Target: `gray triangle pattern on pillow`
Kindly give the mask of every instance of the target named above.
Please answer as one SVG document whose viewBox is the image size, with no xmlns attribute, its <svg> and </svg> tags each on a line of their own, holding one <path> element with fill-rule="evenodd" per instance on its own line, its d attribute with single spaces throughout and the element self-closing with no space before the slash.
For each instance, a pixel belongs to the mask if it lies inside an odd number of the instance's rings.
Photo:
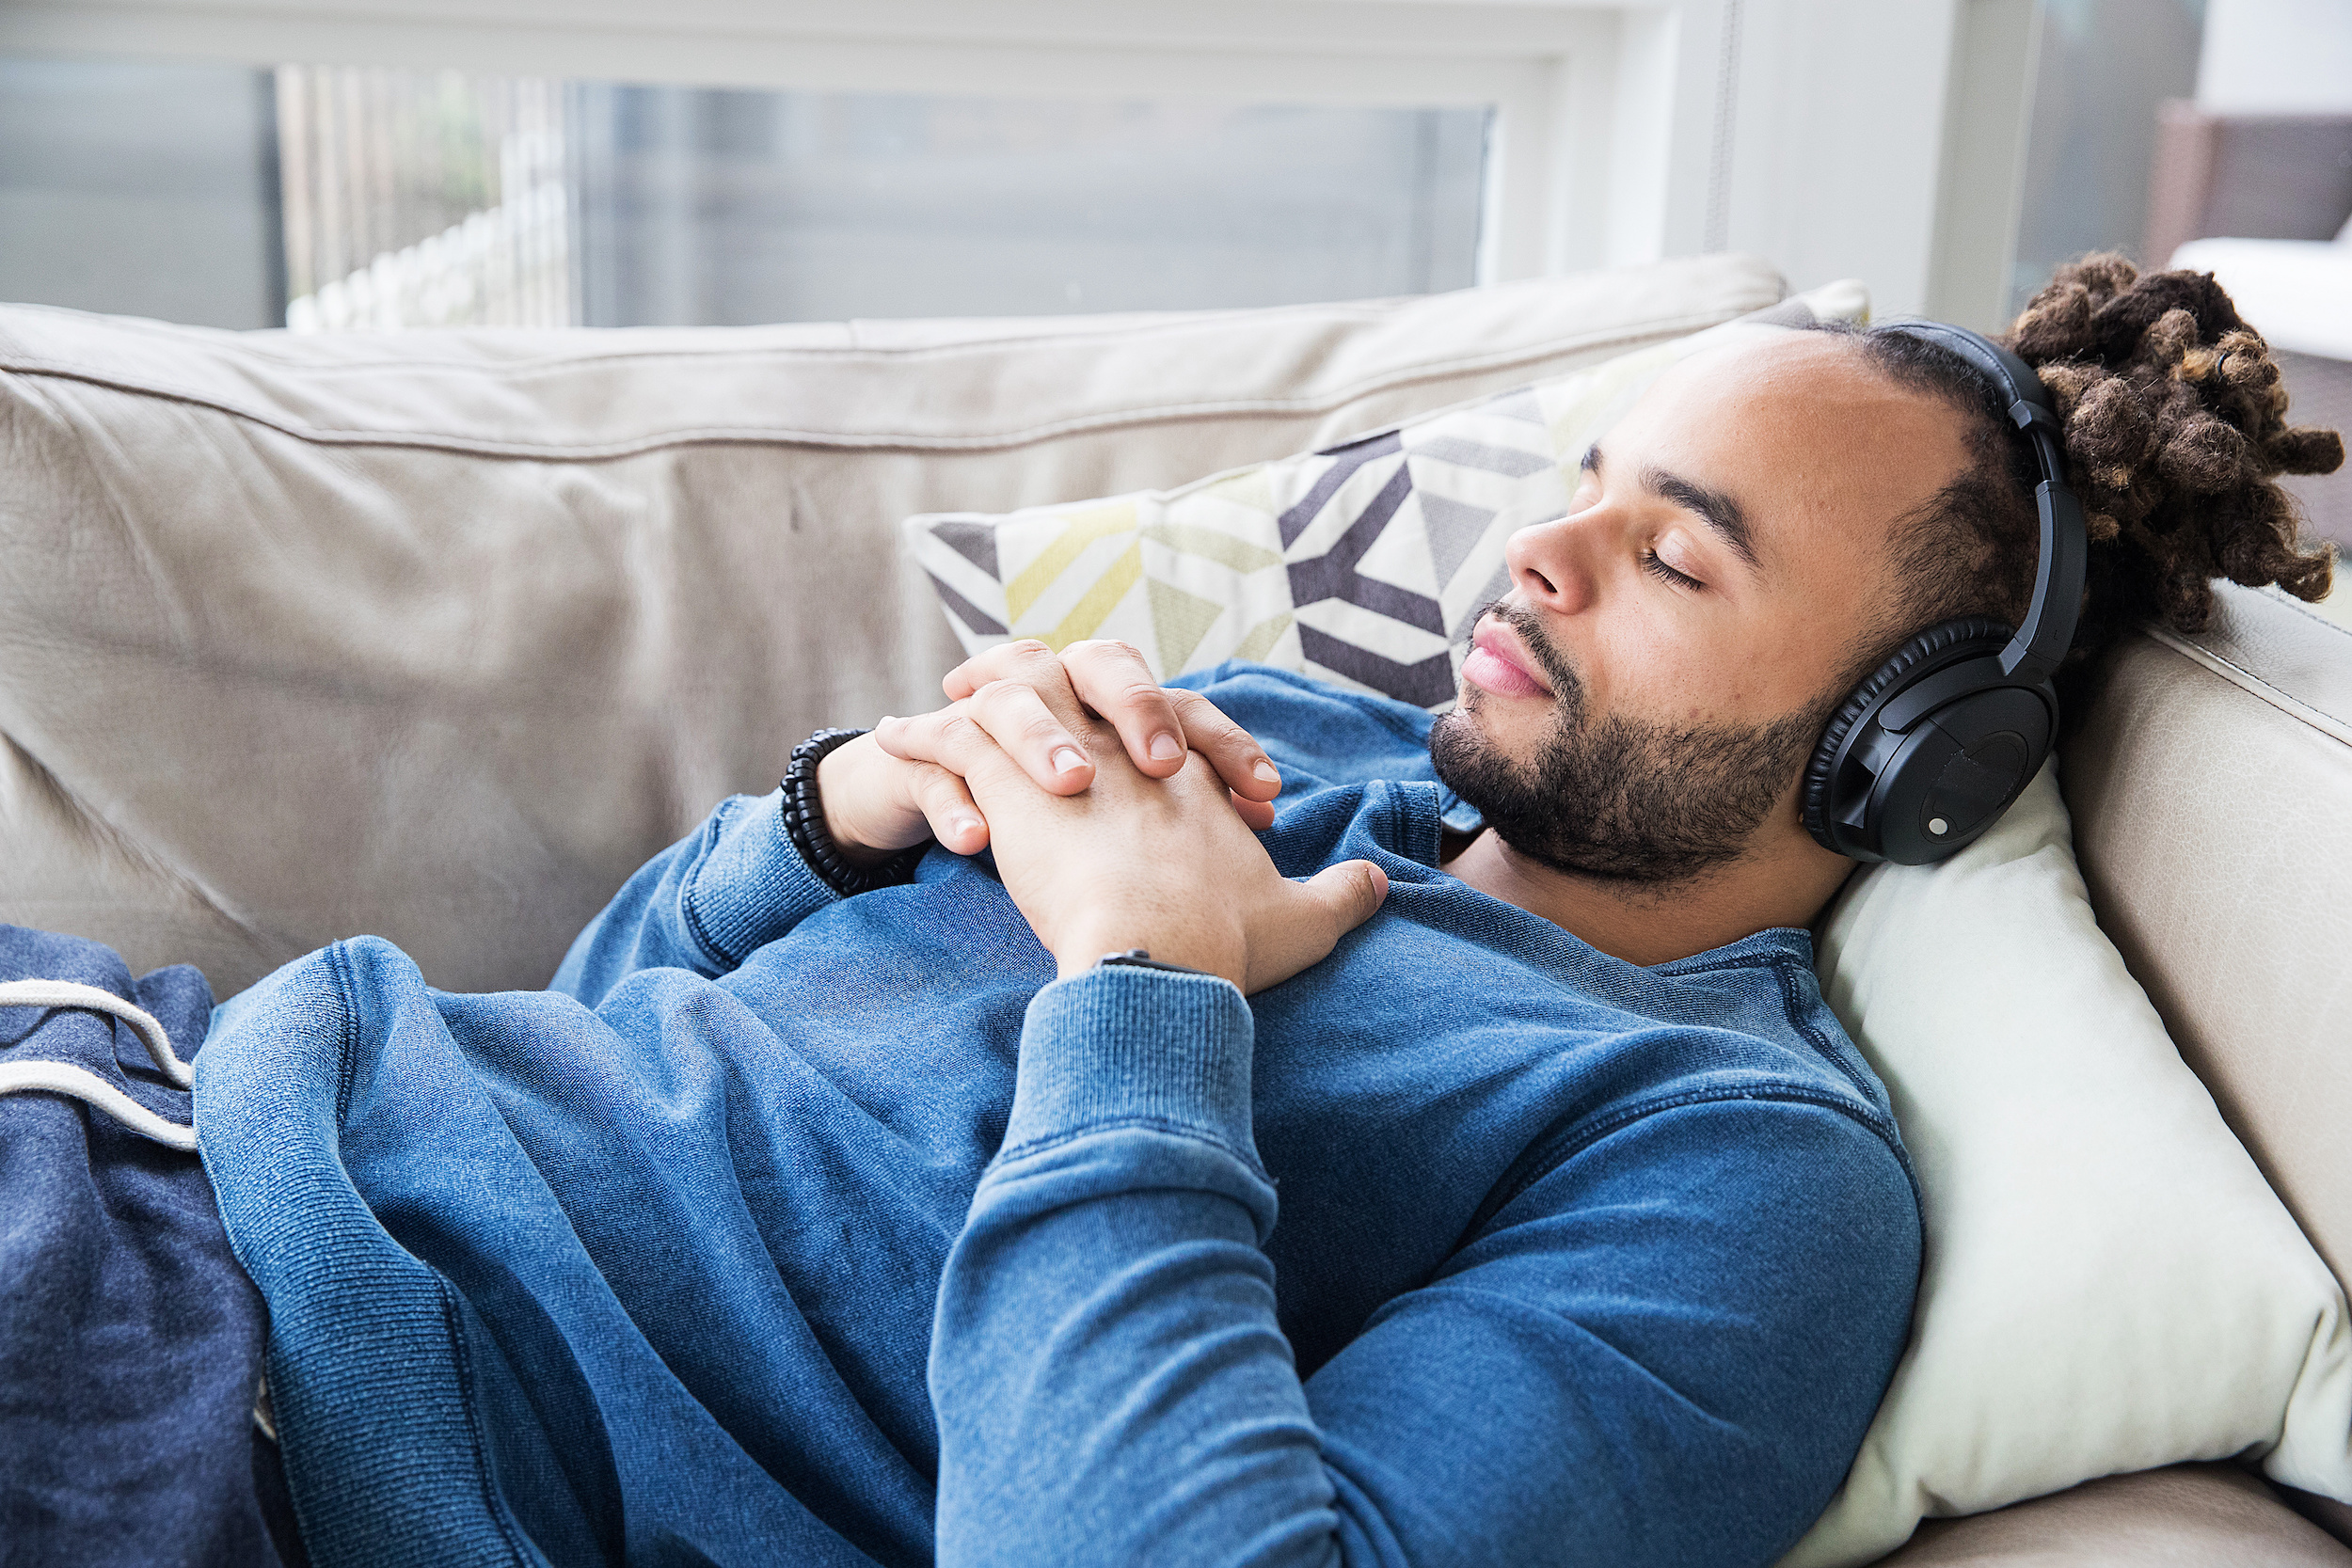
<svg viewBox="0 0 2352 1568">
<path fill-rule="evenodd" d="M 1317 452 L 1328 464 L 1278 521 L 1306 662 L 1391 696 L 1423 706 L 1443 706 L 1455 695 L 1457 643 L 1480 608 L 1506 586 L 1509 578 L 1480 553 L 1505 498 L 1495 491 L 1554 467 L 1548 429 L 1534 397 L 1520 389 L 1484 404 L 1481 440 L 1445 428 L 1391 430 Z M 1395 528 L 1414 530 L 1420 537 L 1383 550 Z M 1375 555 L 1385 556 L 1386 573 L 1367 567 Z M 1396 579 L 1407 574 L 1424 578 L 1419 587 Z M 1527 445 L 1503 444 L 1503 430 Z"/>
</svg>

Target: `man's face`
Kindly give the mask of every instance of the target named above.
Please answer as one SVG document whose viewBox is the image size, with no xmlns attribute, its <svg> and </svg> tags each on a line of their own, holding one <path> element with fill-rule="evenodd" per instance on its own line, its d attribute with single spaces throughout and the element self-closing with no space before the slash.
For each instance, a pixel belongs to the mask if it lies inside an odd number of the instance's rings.
<svg viewBox="0 0 2352 1568">
<path fill-rule="evenodd" d="M 1512 589 L 1479 618 L 1456 710 L 1438 721 L 1430 743 L 1438 772 L 1518 852 L 1564 871 L 1624 880 L 1671 883 L 1737 859 L 1772 832 L 1799 832 L 1794 801 L 1803 765 L 1859 650 L 1885 634 L 1897 595 L 1889 546 L 1894 521 L 1931 500 L 1966 462 L 1961 418 L 1944 403 L 1900 388 L 1869 366 L 1854 344 L 1829 334 L 1804 334 L 1698 355 L 1668 371 L 1589 453 L 1567 516 L 1516 532 L 1505 549 Z"/>
</svg>

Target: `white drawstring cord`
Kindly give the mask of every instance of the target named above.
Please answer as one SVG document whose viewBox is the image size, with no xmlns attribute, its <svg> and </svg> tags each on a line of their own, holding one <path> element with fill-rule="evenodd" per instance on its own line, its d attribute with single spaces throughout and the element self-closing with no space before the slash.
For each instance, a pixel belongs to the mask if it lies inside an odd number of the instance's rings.
<svg viewBox="0 0 2352 1568">
<path fill-rule="evenodd" d="M 136 1132 L 173 1148 L 192 1152 L 198 1148 L 195 1128 L 169 1121 L 139 1104 L 92 1072 L 69 1063 L 36 1060 L 0 1063 L 0 1095 L 28 1091 L 56 1093 L 79 1099 L 109 1114 Z M 71 982 L 30 979 L 0 983 L 0 1006 L 73 1007 L 110 1014 L 132 1023 L 156 1066 L 173 1084 L 183 1089 L 192 1087 L 193 1070 L 177 1056 L 162 1025 L 151 1013 L 102 989 Z"/>
<path fill-rule="evenodd" d="M 0 1063 L 0 1095 L 28 1091 L 44 1091 L 79 1099 L 103 1111 L 136 1132 L 179 1150 L 194 1153 L 198 1146 L 195 1127 L 176 1124 L 146 1109 L 96 1075 L 75 1065 L 52 1061 Z"/>
<path fill-rule="evenodd" d="M 80 1008 L 109 1013 L 133 1024 L 158 1069 L 183 1089 L 192 1087 L 193 1070 L 177 1056 L 162 1025 L 151 1014 L 104 990 L 78 983 L 41 979 L 29 979 L 0 983 L 0 1006 L 19 1006 Z"/>
</svg>

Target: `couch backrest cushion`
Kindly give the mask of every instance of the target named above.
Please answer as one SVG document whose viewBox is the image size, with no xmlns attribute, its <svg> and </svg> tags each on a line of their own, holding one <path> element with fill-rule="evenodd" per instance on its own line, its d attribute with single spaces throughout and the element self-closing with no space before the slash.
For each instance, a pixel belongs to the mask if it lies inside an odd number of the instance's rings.
<svg viewBox="0 0 2352 1568">
<path fill-rule="evenodd" d="M 2135 635 L 2112 657 L 2081 732 L 2064 748 L 2061 778 L 2075 824 L 2077 852 L 2098 918 L 2157 1007 L 2173 1040 L 2340 1281 L 2352 1281 L 2352 632 L 2280 594 L 2224 586 L 2214 626 L 2198 636 Z"/>
<path fill-rule="evenodd" d="M 223 995 L 323 942 L 369 931 L 402 944 L 434 983 L 461 990 L 545 984 L 567 942 L 633 868 L 731 791 L 771 789 L 791 744 L 815 726 L 930 707 L 958 650 L 920 571 L 899 555 L 898 521 L 917 511 L 997 510 L 1179 483 L 1606 358 L 1772 304 L 1783 284 L 1761 261 L 1719 256 L 1413 300 L 1175 316 L 559 334 L 233 335 L 23 307 L 0 310 L 0 917 L 110 942 L 137 968 L 194 961 Z"/>
</svg>

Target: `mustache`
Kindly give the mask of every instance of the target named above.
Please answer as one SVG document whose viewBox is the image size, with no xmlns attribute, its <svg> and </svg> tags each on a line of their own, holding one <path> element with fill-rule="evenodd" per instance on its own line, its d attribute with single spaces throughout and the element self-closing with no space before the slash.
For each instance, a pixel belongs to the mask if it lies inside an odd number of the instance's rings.
<svg viewBox="0 0 2352 1568">
<path fill-rule="evenodd" d="M 1582 700 L 1581 683 L 1578 675 L 1549 639 L 1536 614 L 1525 605 L 1499 597 L 1480 609 L 1470 621 L 1473 626 L 1490 614 L 1512 628 L 1537 662 L 1556 699 L 1570 712 L 1576 711 Z"/>
</svg>

